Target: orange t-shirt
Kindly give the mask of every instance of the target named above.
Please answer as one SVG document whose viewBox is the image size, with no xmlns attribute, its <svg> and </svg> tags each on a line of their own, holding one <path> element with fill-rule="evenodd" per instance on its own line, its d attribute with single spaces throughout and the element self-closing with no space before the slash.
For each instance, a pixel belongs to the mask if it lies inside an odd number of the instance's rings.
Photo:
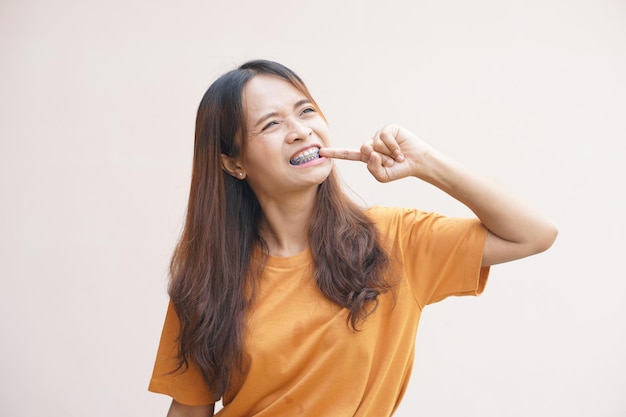
<svg viewBox="0 0 626 417">
<path fill-rule="evenodd" d="M 328 300 L 317 287 L 312 275 L 312 260 L 309 250 L 288 258 L 270 257 L 263 273 L 254 306 L 249 313 L 245 349 L 250 365 L 245 376 L 230 387 L 222 398 L 223 407 L 216 415 L 221 417 L 260 416 L 390 416 L 396 409 L 407 387 L 413 364 L 414 348 L 419 318 L 424 306 L 452 295 L 477 295 L 483 291 L 489 270 L 480 266 L 487 231 L 477 219 L 454 219 L 415 210 L 375 207 L 366 211 L 380 230 L 384 245 L 389 251 L 391 261 L 390 278 L 398 280 L 395 295 L 388 293 L 379 296 L 379 307 L 360 327 L 361 331 L 355 332 L 346 325 L 347 310 Z M 168 310 L 149 390 L 169 395 L 182 404 L 203 405 L 216 402 L 220 398 L 207 388 L 197 368 L 191 367 L 184 373 L 169 373 L 174 367 L 178 322 L 171 304 Z"/>
</svg>

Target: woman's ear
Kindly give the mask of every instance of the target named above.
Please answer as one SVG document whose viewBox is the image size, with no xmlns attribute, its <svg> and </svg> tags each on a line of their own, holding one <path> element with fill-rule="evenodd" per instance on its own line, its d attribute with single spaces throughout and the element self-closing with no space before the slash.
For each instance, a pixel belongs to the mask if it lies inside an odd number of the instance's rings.
<svg viewBox="0 0 626 417">
<path fill-rule="evenodd" d="M 222 153 L 221 156 L 222 167 L 227 173 L 236 178 L 241 180 L 245 179 L 246 175 L 244 170 L 235 159 L 226 155 Z"/>
</svg>

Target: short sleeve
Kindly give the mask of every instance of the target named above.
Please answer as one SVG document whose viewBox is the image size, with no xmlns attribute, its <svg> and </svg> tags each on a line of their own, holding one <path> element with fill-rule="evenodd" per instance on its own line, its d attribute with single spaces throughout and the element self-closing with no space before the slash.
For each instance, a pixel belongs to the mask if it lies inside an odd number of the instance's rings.
<svg viewBox="0 0 626 417">
<path fill-rule="evenodd" d="M 489 267 L 481 267 L 483 250 L 487 234 L 487 230 L 477 218 L 452 218 L 433 213 L 410 209 L 381 209 L 387 219 L 383 222 L 387 235 L 391 239 L 392 253 L 400 260 L 404 274 L 420 307 L 437 302 L 453 295 L 480 295 L 485 287 L 489 273 Z"/>
<path fill-rule="evenodd" d="M 147 390 L 157 393 L 168 395 L 178 402 L 188 405 L 206 405 L 214 403 L 220 400 L 209 389 L 198 367 L 191 362 L 185 371 L 180 370 L 176 371 L 178 346 L 177 340 L 179 332 L 179 320 L 173 305 L 170 300 L 168 307 L 164 325 L 151 379 Z"/>
</svg>

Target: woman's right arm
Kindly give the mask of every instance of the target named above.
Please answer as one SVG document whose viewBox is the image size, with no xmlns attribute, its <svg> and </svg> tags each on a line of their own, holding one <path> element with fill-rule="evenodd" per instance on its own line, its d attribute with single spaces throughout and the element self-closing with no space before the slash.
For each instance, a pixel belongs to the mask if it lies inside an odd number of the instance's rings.
<svg viewBox="0 0 626 417">
<path fill-rule="evenodd" d="M 191 406 L 182 404 L 174 400 L 173 399 L 170 408 L 168 412 L 167 417 L 210 417 L 214 416 L 214 404 L 207 405 L 201 406 Z"/>
</svg>

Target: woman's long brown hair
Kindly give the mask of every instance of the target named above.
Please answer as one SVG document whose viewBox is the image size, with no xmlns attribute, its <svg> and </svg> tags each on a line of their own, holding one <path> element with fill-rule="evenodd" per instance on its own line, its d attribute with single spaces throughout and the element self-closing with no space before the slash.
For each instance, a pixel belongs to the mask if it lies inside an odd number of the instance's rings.
<svg viewBox="0 0 626 417">
<path fill-rule="evenodd" d="M 261 273 L 268 254 L 266 245 L 259 233 L 259 223 L 262 213 L 259 203 L 246 181 L 238 180 L 223 171 L 220 154 L 239 157 L 246 135 L 241 93 L 247 81 L 259 74 L 272 74 L 288 81 L 301 91 L 316 105 L 302 80 L 289 69 L 276 62 L 257 60 L 249 62 L 217 79 L 209 88 L 201 101 L 197 114 L 192 176 L 187 214 L 182 235 L 171 260 L 169 293 L 180 321 L 178 370 L 186 369 L 191 361 L 199 367 L 210 389 L 218 395 L 223 394 L 234 375 L 244 371 L 244 338 L 247 312 L 254 298 L 254 283 Z M 345 195 L 334 171 L 319 187 L 315 213 L 310 225 L 309 241 L 315 267 L 315 278 L 320 289 L 327 297 L 348 310 L 348 321 L 351 328 L 357 331 L 358 324 L 375 310 L 378 295 L 391 287 L 384 278 L 389 262 L 386 253 L 379 244 L 377 230 L 362 210 Z M 252 262 L 255 248 L 261 248 L 262 257 Z"/>
</svg>

